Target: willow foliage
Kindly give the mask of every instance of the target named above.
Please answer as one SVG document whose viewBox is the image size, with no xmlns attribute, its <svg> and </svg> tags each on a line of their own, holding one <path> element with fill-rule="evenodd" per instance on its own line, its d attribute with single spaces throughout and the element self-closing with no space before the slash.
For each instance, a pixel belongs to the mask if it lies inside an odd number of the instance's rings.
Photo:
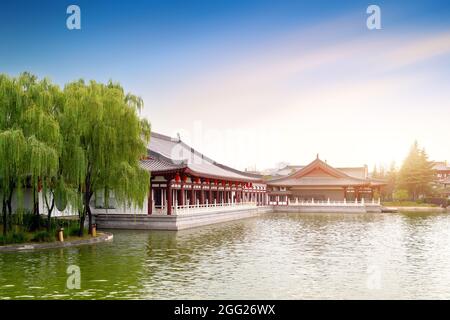
<svg viewBox="0 0 450 320">
<path fill-rule="evenodd" d="M 64 92 L 66 99 L 62 118 L 60 122 L 64 138 L 70 140 L 72 145 L 65 144 L 67 154 L 77 154 L 77 160 L 73 157 L 63 160 L 72 167 L 73 175 L 81 174 L 83 177 L 81 187 L 84 192 L 84 205 L 86 213 L 90 216 L 89 202 L 94 194 L 102 192 L 114 194 L 117 205 L 136 206 L 142 206 L 148 191 L 149 181 L 149 174 L 139 166 L 139 161 L 146 153 L 146 146 L 150 136 L 150 126 L 148 122 L 139 118 L 138 112 L 142 106 L 142 100 L 130 94 L 125 94 L 123 89 L 120 85 L 111 82 L 105 85 L 92 81 L 88 83 L 82 80 L 66 85 Z"/>
<path fill-rule="evenodd" d="M 46 79 L 38 81 L 36 77 L 26 72 L 16 78 L 0 75 L 0 165 L 0 187 L 2 195 L 3 207 L 4 233 L 6 233 L 6 207 L 11 212 L 11 202 L 13 191 L 22 187 L 29 180 L 34 191 L 42 185 L 46 186 L 49 178 L 57 175 L 59 164 L 59 154 L 62 142 L 58 123 L 54 113 L 59 96 L 60 90 Z"/>
<path fill-rule="evenodd" d="M 19 188 L 27 183 L 35 190 L 43 189 L 46 205 L 50 208 L 46 194 L 52 194 L 52 199 L 57 201 L 57 207 L 62 208 L 67 204 L 74 210 L 78 210 L 83 219 L 86 212 L 91 218 L 90 205 L 91 196 L 99 192 L 114 193 L 117 205 L 134 206 L 142 206 L 148 191 L 149 181 L 149 174 L 139 166 L 139 161 L 146 153 L 146 146 L 150 137 L 150 126 L 148 122 L 139 118 L 138 113 L 143 105 L 142 99 L 131 94 L 126 94 L 121 86 L 116 83 L 101 84 L 94 81 L 87 83 L 81 80 L 67 84 L 63 90 L 46 79 L 40 80 L 26 72 L 15 78 L 0 74 L 0 190 L 3 197 L 3 212 L 5 217 L 5 203 L 10 202 L 13 190 Z"/>
</svg>

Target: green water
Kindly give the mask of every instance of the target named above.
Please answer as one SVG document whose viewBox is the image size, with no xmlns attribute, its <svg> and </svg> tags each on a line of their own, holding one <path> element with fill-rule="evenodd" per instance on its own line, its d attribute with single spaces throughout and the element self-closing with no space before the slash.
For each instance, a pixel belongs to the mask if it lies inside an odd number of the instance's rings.
<svg viewBox="0 0 450 320">
<path fill-rule="evenodd" d="M 34 252 L 0 253 L 0 299 L 233 299 L 311 299 L 315 298 L 334 299 L 370 299 L 387 298 L 394 299 L 427 298 L 450 299 L 450 216 L 446 214 L 380 214 L 366 215 L 344 214 L 281 214 L 277 213 L 233 222 L 177 232 L 169 232 L 113 230 L 114 242 L 73 248 L 43 250 Z M 66 272 L 69 265 L 79 265 L 81 273 L 81 289 L 68 289 L 66 285 L 68 276 Z"/>
</svg>

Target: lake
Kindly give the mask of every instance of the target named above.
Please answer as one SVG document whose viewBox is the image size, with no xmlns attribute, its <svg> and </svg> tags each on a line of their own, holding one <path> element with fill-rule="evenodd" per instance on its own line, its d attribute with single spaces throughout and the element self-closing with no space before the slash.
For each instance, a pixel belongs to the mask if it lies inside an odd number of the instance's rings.
<svg viewBox="0 0 450 320">
<path fill-rule="evenodd" d="M 450 299 L 450 215 L 425 213 L 395 214 L 317 214 L 271 213 L 248 219 L 176 232 L 154 231 L 110 230 L 114 235 L 114 242 L 94 245 L 32 252 L 0 253 L 0 299 L 430 299 Z M 68 277 L 67 268 L 72 265 L 79 266 L 81 274 L 81 289 L 68 289 L 66 285 Z"/>
</svg>

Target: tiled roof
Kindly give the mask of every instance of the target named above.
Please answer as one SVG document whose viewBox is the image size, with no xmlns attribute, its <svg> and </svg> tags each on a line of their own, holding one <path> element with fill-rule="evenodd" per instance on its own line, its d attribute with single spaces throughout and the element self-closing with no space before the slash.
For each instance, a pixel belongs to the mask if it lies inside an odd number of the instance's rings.
<svg viewBox="0 0 450 320">
<path fill-rule="evenodd" d="M 334 168 L 336 169 L 343 172 L 352 177 L 363 179 L 367 178 L 368 172 L 367 173 L 367 168 L 363 166 L 364 167 L 346 167 Z M 280 177 L 287 176 L 305 167 L 305 165 L 289 165 L 277 170 L 271 170 L 273 171 L 271 175 L 275 177 L 275 176 Z"/>
<path fill-rule="evenodd" d="M 352 177 L 362 179 L 366 179 L 367 177 L 367 168 L 365 167 L 347 167 L 343 168 L 335 168 L 338 170 L 343 172 Z"/>
<path fill-rule="evenodd" d="M 450 165 L 449 167 L 445 161 L 441 161 L 443 162 L 434 162 L 433 167 L 434 170 L 439 171 L 450 171 Z"/>
<path fill-rule="evenodd" d="M 187 166 L 180 164 L 176 164 L 160 159 L 150 157 L 149 159 L 141 160 L 140 163 L 141 167 L 146 170 L 151 171 L 165 171 L 176 170 Z"/>
<path fill-rule="evenodd" d="M 239 181 L 250 181 L 254 182 L 261 181 L 262 177 L 258 175 L 245 173 L 216 162 L 200 153 L 180 140 L 156 133 L 152 133 L 148 147 L 149 153 L 149 159 L 143 160 L 141 162 L 142 167 L 152 172 L 176 170 L 177 169 L 184 169 L 189 173 L 216 179 L 227 179 Z"/>
<path fill-rule="evenodd" d="M 384 185 L 385 181 L 374 179 L 369 179 L 364 176 L 360 177 L 351 176 L 341 169 L 334 168 L 318 158 L 308 165 L 287 176 L 280 178 L 278 178 L 267 181 L 267 185 L 280 186 L 345 186 L 368 185 Z M 308 176 L 307 172 L 311 172 L 315 168 L 320 168 L 327 172 L 327 175 L 317 176 Z M 362 175 L 361 168 L 346 168 L 349 169 L 355 169 L 348 172 L 354 174 L 358 173 Z"/>
<path fill-rule="evenodd" d="M 296 179 L 294 178 L 282 181 L 274 182 L 268 181 L 269 186 L 270 185 L 293 186 L 343 186 L 360 185 L 368 183 L 369 181 L 360 180 L 356 180 L 350 177 L 348 178 L 319 177 L 303 177 L 305 178 Z"/>
</svg>

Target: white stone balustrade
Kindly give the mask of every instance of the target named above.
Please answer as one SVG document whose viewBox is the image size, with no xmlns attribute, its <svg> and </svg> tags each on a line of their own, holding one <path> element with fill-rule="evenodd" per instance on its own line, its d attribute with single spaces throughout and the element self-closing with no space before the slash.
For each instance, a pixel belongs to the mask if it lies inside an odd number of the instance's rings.
<svg viewBox="0 0 450 320">
<path fill-rule="evenodd" d="M 240 203 L 232 202 L 226 203 L 222 202 L 218 205 L 215 200 L 211 205 L 207 202 L 204 204 L 200 204 L 199 200 L 195 205 L 190 205 L 188 200 L 187 205 L 179 205 L 176 200 L 172 210 L 172 214 L 177 215 L 193 214 L 211 212 L 218 212 L 238 210 L 242 210 L 251 209 L 257 207 L 257 202 L 238 202 Z M 153 211 L 157 214 L 167 214 L 166 205 L 165 208 L 159 210 Z"/>
<path fill-rule="evenodd" d="M 364 206 L 368 205 L 379 206 L 381 205 L 381 201 L 379 198 L 376 202 L 374 198 L 370 201 L 366 201 L 363 197 L 359 202 L 356 198 L 354 202 L 349 202 L 345 199 L 342 201 L 338 201 L 327 199 L 326 201 L 314 200 L 315 199 L 307 200 L 303 200 L 300 202 L 297 197 L 294 203 L 289 200 L 287 201 L 269 201 L 269 205 L 288 206 L 346 206 L 350 207 L 357 206 Z"/>
</svg>

